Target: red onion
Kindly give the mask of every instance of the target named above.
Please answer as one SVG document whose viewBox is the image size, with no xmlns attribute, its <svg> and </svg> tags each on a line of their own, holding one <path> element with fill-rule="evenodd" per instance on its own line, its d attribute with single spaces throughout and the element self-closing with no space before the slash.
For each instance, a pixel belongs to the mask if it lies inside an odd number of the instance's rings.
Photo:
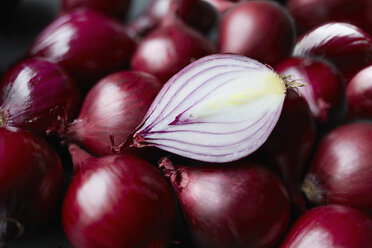
<svg viewBox="0 0 372 248">
<path fill-rule="evenodd" d="M 126 67 L 129 63 L 130 57 L 135 44 L 128 36 L 119 22 L 91 10 L 79 10 L 67 13 L 59 17 L 45 28 L 30 47 L 29 52 L 29 56 L 39 56 L 58 63 L 74 76 L 79 84 L 79 87 L 85 90 L 98 80 L 107 74 Z"/>
<path fill-rule="evenodd" d="M 127 138 L 141 121 L 152 102 L 156 96 L 162 85 L 154 76 L 142 72 L 126 71 L 122 71 L 107 76 L 101 80 L 88 92 L 78 118 L 72 124 L 69 128 L 69 138 L 78 142 L 84 146 L 87 150 L 94 154 L 102 156 L 112 154 L 112 148 L 126 142 Z"/>
<path fill-rule="evenodd" d="M 311 168 L 306 177 L 302 188 L 308 199 L 315 204 L 337 204 L 348 205 L 362 210 L 369 214 L 372 214 L 372 197 L 371 193 L 372 189 L 372 169 L 370 161 L 372 160 L 372 124 L 362 122 L 343 125 L 337 128 L 324 137 L 317 149 Z"/>
<path fill-rule="evenodd" d="M 217 54 L 207 56 L 192 63 L 176 74 L 165 84 L 155 99 L 144 118 L 143 122 L 137 128 L 129 144 L 136 147 L 153 146 L 188 158 L 210 162 L 227 162 L 239 159 L 248 155 L 253 152 L 265 142 L 279 119 L 286 92 L 286 87 L 290 87 L 292 83 L 276 74 L 273 70 L 256 61 L 240 55 L 226 54 Z"/>
<path fill-rule="evenodd" d="M 342 73 L 348 82 L 358 71 L 372 62 L 372 38 L 365 32 L 356 26 L 347 23 L 339 22 L 332 22 L 320 26 L 309 31 L 298 39 L 293 52 L 293 56 L 314 56 L 326 59 L 333 63 Z"/>
<path fill-rule="evenodd" d="M 75 83 L 69 75 L 58 65 L 39 58 L 31 58 L 15 65 L 7 71 L 2 80 L 0 86 L 0 126 L 11 126 L 20 127 L 34 131 L 41 135 L 45 135 L 51 132 L 55 131 L 60 133 L 64 131 L 65 127 L 72 119 L 77 111 L 80 98 L 78 90 Z"/>
<path fill-rule="evenodd" d="M 324 248 L 353 248 L 372 247 L 372 222 L 364 213 L 356 209 L 350 207 L 338 205 L 331 205 L 327 206 L 322 206 L 310 210 L 300 217 L 292 227 L 286 238 L 280 247 L 283 248 L 305 248 L 309 247 Z"/>
<path fill-rule="evenodd" d="M 10 127 L 0 127 L 0 207 L 1 211 L 0 218 L 0 246 L 23 234 L 23 230 L 26 234 L 34 231 L 51 218 L 55 211 L 60 200 L 63 184 L 63 169 L 59 158 L 55 152 L 42 140 L 30 133 L 21 129 Z"/>
<path fill-rule="evenodd" d="M 132 58 L 131 63 L 132 69 L 135 70 L 144 71 L 154 75 L 160 79 L 160 81 L 164 83 L 177 72 L 194 60 L 209 54 L 212 54 L 215 50 L 213 44 L 199 33 L 179 21 L 172 21 L 171 24 L 158 28 L 145 37 L 138 46 Z"/>
<path fill-rule="evenodd" d="M 163 176 L 155 167 L 138 157 L 127 155 L 114 155 L 97 158 L 92 157 L 72 144 L 69 148 L 74 161 L 75 175 L 69 186 L 64 200 L 62 212 L 62 221 L 65 232 L 72 245 L 77 248 L 82 247 L 86 248 L 97 247 L 103 248 L 124 247 L 139 247 L 143 248 L 166 247 L 172 232 L 175 216 L 174 204 L 170 187 Z"/>
<path fill-rule="evenodd" d="M 62 0 L 61 3 L 61 8 L 62 12 L 67 12 L 75 9 L 82 8 L 89 8 L 115 18 L 119 19 L 123 19 L 129 8 L 131 4 L 131 0 Z"/>
<path fill-rule="evenodd" d="M 372 118 L 372 65 L 364 68 L 355 75 L 351 80 L 348 85 L 346 89 L 346 96 L 348 104 L 348 118 Z"/>
<path fill-rule="evenodd" d="M 372 2 L 369 0 L 287 0 L 286 7 L 294 19 L 299 33 L 301 34 L 319 25 L 332 21 L 338 21 L 351 23 L 363 29 L 372 34 L 372 21 L 371 17 L 372 13 Z"/>
<path fill-rule="evenodd" d="M 164 168 L 165 174 L 169 176 L 179 201 L 182 213 L 191 236 L 196 245 L 201 248 L 250 247 L 273 247 L 284 233 L 289 220 L 289 203 L 287 193 L 281 181 L 273 174 L 255 164 L 246 162 L 223 165 L 207 165 L 190 167 L 182 166 L 174 167 L 169 159 L 161 159 L 159 166 Z"/>
<path fill-rule="evenodd" d="M 218 42 L 220 51 L 241 54 L 268 64 L 274 65 L 289 56 L 294 45 L 295 39 L 294 25 L 291 18 L 282 6 L 277 3 L 269 1 L 247 1 L 235 5 L 222 17 L 220 25 Z"/>
<path fill-rule="evenodd" d="M 290 75 L 294 78 L 303 82 L 307 85 L 299 88 L 299 92 L 306 101 L 309 106 L 312 113 L 318 122 L 323 124 L 333 122 L 340 120 L 345 112 L 345 83 L 341 74 L 330 64 L 326 62 L 315 58 L 297 57 L 292 57 L 283 61 L 278 65 L 275 68 L 278 73 L 286 75 Z"/>
</svg>

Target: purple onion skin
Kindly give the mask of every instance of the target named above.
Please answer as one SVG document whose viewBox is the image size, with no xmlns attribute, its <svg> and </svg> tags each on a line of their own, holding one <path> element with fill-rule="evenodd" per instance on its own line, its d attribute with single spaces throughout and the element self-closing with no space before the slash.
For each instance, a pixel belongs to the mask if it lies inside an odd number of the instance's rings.
<svg viewBox="0 0 372 248">
<path fill-rule="evenodd" d="M 263 63 L 274 65 L 289 56 L 295 43 L 295 34 L 293 21 L 284 8 L 277 3 L 269 1 L 247 1 L 235 5 L 222 17 L 219 30 L 218 45 L 221 53 L 237 53 L 257 60 Z"/>
<path fill-rule="evenodd" d="M 70 151 L 74 160 L 75 175 L 67 191 L 62 208 L 62 221 L 65 232 L 72 245 L 77 248 L 82 247 L 86 248 L 143 247 L 153 248 L 158 247 L 166 247 L 173 229 L 175 217 L 175 209 L 170 186 L 158 170 L 152 165 L 138 157 L 127 155 L 114 155 L 98 158 L 94 158 L 82 151 L 72 151 L 70 146 Z"/>
<path fill-rule="evenodd" d="M 370 18 L 372 14 L 372 2 L 368 0 L 295 0 L 287 0 L 286 7 L 291 15 L 294 19 L 297 28 L 298 34 L 302 34 L 315 27 L 331 21 L 347 22 L 357 26 L 368 32 L 370 34 L 372 34 L 372 19 Z"/>
<path fill-rule="evenodd" d="M 316 153 L 309 172 L 307 174 L 304 182 L 302 188 L 308 199 L 313 203 L 317 205 L 334 204 L 348 205 L 361 210 L 368 214 L 372 214 L 372 184 L 371 180 L 372 174 L 372 169 L 370 162 L 372 159 L 372 123 L 359 122 L 357 123 L 346 124 L 338 127 L 325 136 L 317 148 Z"/>
<path fill-rule="evenodd" d="M 38 58 L 32 58 L 23 61 L 15 65 L 7 71 L 2 80 L 0 86 L 0 126 L 11 126 L 24 128 L 45 136 L 51 132 L 56 132 L 61 135 L 66 126 L 75 116 L 78 110 L 80 102 L 80 94 L 74 81 L 70 75 L 61 67 L 57 64 Z"/>
<path fill-rule="evenodd" d="M 372 65 L 369 66 L 364 68 L 355 75 L 351 80 L 348 85 L 346 89 L 346 97 L 348 105 L 348 110 L 347 119 L 354 119 L 363 118 L 372 119 Z"/>
<path fill-rule="evenodd" d="M 345 94 L 345 88 L 346 86 L 342 76 L 338 70 L 332 65 L 325 61 L 314 58 L 302 57 L 290 57 L 283 61 L 274 68 L 279 74 L 286 75 L 291 75 L 293 78 L 306 84 L 304 87 L 300 87 L 299 91 L 309 105 L 313 116 L 319 124 L 325 124 L 334 123 L 342 119 L 344 114 L 346 113 Z M 313 92 L 313 95 L 308 93 Z"/>
<path fill-rule="evenodd" d="M 92 9 L 103 14 L 107 15 L 120 20 L 124 18 L 131 4 L 131 0 L 61 0 L 61 11 L 66 12 L 80 8 L 85 8 Z"/>
<path fill-rule="evenodd" d="M 194 166 L 193 167 L 179 166 L 169 169 L 170 160 L 164 159 L 160 162 L 160 167 L 165 166 L 176 194 L 181 207 L 181 213 L 185 219 L 186 227 L 197 247 L 203 248 L 242 247 L 273 247 L 284 233 L 289 220 L 289 201 L 287 193 L 283 184 L 276 176 L 269 171 L 250 162 L 240 164 L 236 162 L 231 164 Z"/>
<path fill-rule="evenodd" d="M 131 68 L 134 70 L 143 71 L 154 75 L 163 83 L 164 83 L 177 72 L 194 60 L 215 52 L 216 51 L 212 43 L 196 31 L 188 27 L 180 21 L 175 21 L 170 24 L 156 29 L 142 40 L 135 51 L 131 61 Z"/>
<path fill-rule="evenodd" d="M 332 22 L 324 24 L 309 31 L 298 38 L 293 53 L 294 56 L 306 56 L 322 58 L 329 61 L 337 67 L 343 75 L 347 83 L 359 70 L 372 63 L 372 40 L 371 36 L 361 29 L 351 24 L 340 22 Z"/>
<path fill-rule="evenodd" d="M 321 206 L 310 210 L 300 217 L 291 228 L 286 238 L 280 247 L 281 248 L 317 247 L 318 248 L 353 248 L 372 247 L 372 222 L 367 215 L 360 211 L 350 207 L 339 205 L 329 205 L 327 206 Z"/>
<path fill-rule="evenodd" d="M 28 55 L 43 57 L 51 61 L 58 63 L 74 76 L 81 90 L 88 90 L 95 82 L 104 76 L 115 71 L 126 68 L 129 64 L 130 57 L 135 46 L 134 42 L 125 32 L 120 23 L 110 18 L 91 10 L 77 10 L 60 16 L 42 31 L 42 32 L 35 40 L 29 49 Z"/>
<path fill-rule="evenodd" d="M 305 203 L 301 193 L 300 186 L 302 182 L 309 165 L 309 160 L 314 150 L 316 134 L 316 128 L 315 121 L 307 104 L 303 98 L 299 96 L 297 92 L 289 89 L 285 100 L 280 118 L 272 133 L 262 147 L 258 150 L 256 154 L 263 158 L 274 170 L 278 172 L 284 183 L 287 188 L 293 208 L 291 212 L 293 216 L 296 209 L 297 214 L 305 210 Z"/>
<path fill-rule="evenodd" d="M 69 128 L 69 138 L 80 143 L 90 152 L 99 156 L 113 154 L 112 147 L 125 143 L 128 137 L 142 120 L 153 100 L 156 96 L 162 85 L 155 77 L 147 73 L 131 71 L 123 71 L 108 75 L 99 81 L 88 93 L 84 101 L 79 117 L 72 124 Z M 114 144 L 111 143 L 110 135 L 113 140 Z"/>
<path fill-rule="evenodd" d="M 1 208 L 0 221 L 1 225 L 0 232 L 0 244 L 11 240 L 22 234 L 22 230 L 15 226 L 16 221 L 23 226 L 25 233 L 30 233 L 39 228 L 49 220 L 56 211 L 61 200 L 64 180 L 63 171 L 60 159 L 57 155 L 45 142 L 29 132 L 24 130 L 12 127 L 0 127 L 0 210 Z"/>
</svg>

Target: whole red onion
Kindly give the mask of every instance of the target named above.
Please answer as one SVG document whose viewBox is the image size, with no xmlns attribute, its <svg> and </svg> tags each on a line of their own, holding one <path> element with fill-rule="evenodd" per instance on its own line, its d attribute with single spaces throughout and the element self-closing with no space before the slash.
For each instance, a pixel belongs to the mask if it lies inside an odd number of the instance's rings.
<svg viewBox="0 0 372 248">
<path fill-rule="evenodd" d="M 121 144 L 125 143 L 128 137 L 142 120 L 145 114 L 162 85 L 154 76 L 143 72 L 127 71 L 122 71 L 107 76 L 99 81 L 88 93 L 84 101 L 79 117 L 72 124 L 69 128 L 69 138 L 80 143 L 89 151 L 94 154 L 101 156 L 111 154 L 113 149 Z"/>
<path fill-rule="evenodd" d="M 362 212 L 356 209 L 350 207 L 339 205 L 329 205 L 315 208 L 308 211 L 295 222 L 281 246 L 281 248 L 303 248 L 307 247 L 326 248 L 351 248 L 372 247 L 372 221 Z"/>
<path fill-rule="evenodd" d="M 51 218 L 55 211 L 62 195 L 63 183 L 63 171 L 60 159 L 57 155 L 45 142 L 29 132 L 24 130 L 12 127 L 0 127 L 0 207 L 1 211 L 0 216 L 0 240 L 1 246 L 11 240 L 20 236 L 23 232 L 30 233 L 34 231 Z"/>
<path fill-rule="evenodd" d="M 218 45 L 221 52 L 226 53 L 236 53 L 244 55 L 257 60 L 263 63 L 274 65 L 289 56 L 295 43 L 295 35 L 293 22 L 290 16 L 282 6 L 277 3 L 269 1 L 247 1 L 235 5 L 222 17 L 219 30 Z"/>
<path fill-rule="evenodd" d="M 372 176 L 372 168 L 370 162 L 372 159 L 372 124 L 361 122 L 342 125 L 332 131 L 324 137 L 318 147 L 313 161 L 310 170 L 306 176 L 302 188 L 308 199 L 313 203 L 318 205 L 329 204 L 337 204 L 348 205 L 362 210 L 369 214 L 372 214 L 372 181 L 370 180 Z"/>
<path fill-rule="evenodd" d="M 72 144 L 70 148 L 75 168 L 75 175 L 68 188 L 64 201 L 62 211 L 62 221 L 65 232 L 72 245 L 77 248 L 82 247 L 86 248 L 97 247 L 103 248 L 126 247 L 139 247 L 143 248 L 166 247 L 173 229 L 175 214 L 175 209 L 170 186 L 158 170 L 152 165 L 138 157 L 127 155 L 114 155 L 97 158 L 92 157 Z"/>
<path fill-rule="evenodd" d="M 92 86 L 97 80 L 110 73 L 120 69 L 124 69 L 129 63 L 130 57 L 135 46 L 134 42 L 129 38 L 121 24 L 110 18 L 91 10 L 77 10 L 60 16 L 45 28 L 34 41 L 29 50 L 28 55 L 43 57 L 51 61 L 58 63 L 75 77 L 80 88 L 86 90 Z"/>
<path fill-rule="evenodd" d="M 278 64 L 275 68 L 277 72 L 283 75 L 291 75 L 291 77 L 306 84 L 304 87 L 299 87 L 298 90 L 301 95 L 306 101 L 310 108 L 312 114 L 319 123 L 325 124 L 334 122 L 342 119 L 346 109 L 345 98 L 345 83 L 342 76 L 333 65 L 330 64 L 325 61 L 314 58 L 300 57 L 291 57 Z"/>
<path fill-rule="evenodd" d="M 7 71 L 2 80 L 0 86 L 0 126 L 12 126 L 25 128 L 44 136 L 51 132 L 56 131 L 60 134 L 65 131 L 65 127 L 74 117 L 78 110 L 80 98 L 79 92 L 74 81 L 69 74 L 58 65 L 39 58 L 30 58 L 15 65 Z"/>
<path fill-rule="evenodd" d="M 174 189 L 179 201 L 181 212 L 185 220 L 187 229 L 196 245 L 201 248 L 244 247 L 273 247 L 284 233 L 289 220 L 289 202 L 287 193 L 281 181 L 269 171 L 251 162 L 244 162 L 232 164 L 207 165 L 203 164 L 191 167 L 183 166 L 174 166 L 169 159 L 165 158 L 160 161 L 159 166 L 163 168 L 165 175 L 169 176 Z"/>
</svg>

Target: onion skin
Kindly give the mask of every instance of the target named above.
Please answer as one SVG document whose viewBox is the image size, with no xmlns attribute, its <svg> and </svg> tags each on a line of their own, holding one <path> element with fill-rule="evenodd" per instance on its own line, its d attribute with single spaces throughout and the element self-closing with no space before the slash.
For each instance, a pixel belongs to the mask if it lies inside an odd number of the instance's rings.
<svg viewBox="0 0 372 248">
<path fill-rule="evenodd" d="M 348 110 L 347 119 L 353 119 L 364 118 L 371 119 L 372 117 L 372 65 L 364 68 L 355 75 L 351 80 L 348 85 L 346 89 L 346 97 L 348 105 Z"/>
<path fill-rule="evenodd" d="M 372 174 L 372 167 L 369 165 L 372 158 L 372 124 L 361 122 L 342 125 L 332 131 L 324 137 L 318 147 L 310 169 L 302 186 L 303 190 L 310 202 L 317 205 L 334 204 L 348 205 L 361 210 L 368 214 L 372 214 L 372 184 L 371 180 Z"/>
<path fill-rule="evenodd" d="M 285 230 L 289 220 L 289 202 L 287 193 L 281 181 L 269 171 L 255 164 L 246 162 L 224 165 L 202 164 L 198 166 L 189 167 L 178 165 L 174 167 L 169 159 L 165 158 L 160 161 L 159 166 L 164 168 L 165 174 L 169 176 L 180 204 L 182 214 L 185 220 L 187 228 L 196 246 L 201 248 L 244 247 L 271 247 L 276 244 Z"/>
<path fill-rule="evenodd" d="M 28 55 L 42 57 L 59 64 L 69 72 L 76 80 L 80 89 L 84 91 L 90 88 L 97 80 L 110 73 L 121 69 L 125 69 L 129 64 L 130 57 L 135 46 L 134 42 L 125 32 L 120 23 L 95 11 L 82 9 L 67 13 L 60 16 L 45 28 L 34 41 L 29 50 Z"/>
<path fill-rule="evenodd" d="M 289 56 L 294 46 L 295 40 L 295 34 L 293 21 L 284 8 L 277 3 L 269 1 L 247 1 L 235 5 L 222 17 L 219 30 L 218 45 L 221 53 L 237 53 L 257 60 L 263 63 L 274 65 Z"/>
<path fill-rule="evenodd" d="M 79 117 L 72 124 L 69 128 L 69 139 L 76 141 L 83 145 L 88 151 L 96 155 L 100 156 L 112 154 L 112 148 L 126 142 L 127 138 L 141 121 L 156 96 L 162 85 L 154 76 L 143 72 L 127 71 L 112 73 L 100 80 L 88 93 L 84 101 Z M 111 138 L 114 141 L 112 145 Z"/>
<path fill-rule="evenodd" d="M 160 81 L 164 83 L 177 72 L 194 60 L 215 52 L 215 49 L 212 43 L 210 42 L 198 32 L 188 27 L 180 21 L 172 21 L 170 25 L 166 25 L 157 29 L 152 32 L 142 40 L 136 49 L 131 60 L 131 68 L 134 70 L 143 71 L 155 75 Z"/>
<path fill-rule="evenodd" d="M 326 62 L 315 58 L 299 57 L 290 57 L 283 61 L 275 67 L 275 70 L 282 75 L 290 75 L 295 79 L 305 83 L 305 87 L 299 87 L 298 90 L 301 95 L 307 102 L 314 117 L 318 123 L 323 124 L 335 123 L 337 121 L 341 120 L 346 112 L 345 95 L 345 90 L 346 86 L 342 76 L 334 67 L 334 66 Z"/>
<path fill-rule="evenodd" d="M 173 227 L 175 219 L 175 210 L 170 186 L 155 167 L 138 157 L 127 155 L 114 155 L 97 158 L 92 157 L 74 146 L 69 147 L 74 161 L 75 175 L 68 188 L 64 201 L 62 211 L 62 222 L 66 235 L 74 247 L 96 248 L 146 247 L 150 248 L 167 246 Z"/>
<path fill-rule="evenodd" d="M 15 65 L 7 71 L 2 80 L 0 86 L 0 126 L 8 126 L 21 127 L 37 133 L 40 135 L 45 136 L 51 132 L 56 132 L 59 134 L 63 134 L 66 125 L 76 116 L 80 102 L 80 94 L 74 81 L 70 75 L 57 64 L 38 58 L 32 58 L 23 61 Z"/>
<path fill-rule="evenodd" d="M 292 227 L 280 248 L 303 248 L 307 247 L 328 248 L 351 248 L 372 247 L 372 222 L 367 215 L 360 211 L 347 206 L 337 205 L 329 205 L 315 208 L 310 210 L 298 219 Z"/>
<path fill-rule="evenodd" d="M 337 67 L 343 75 L 347 83 L 359 70 L 372 63 L 372 38 L 363 30 L 351 24 L 342 22 L 331 22 L 322 25 L 311 30 L 298 38 L 293 52 L 293 56 L 303 56 L 318 57 L 329 61 Z"/>
<path fill-rule="evenodd" d="M 29 132 L 24 130 L 12 127 L 0 127 L 0 208 L 1 212 L 0 219 L 1 226 L 0 231 L 0 243 L 3 244 L 17 237 L 23 233 L 31 233 L 40 227 L 51 218 L 57 209 L 62 193 L 64 180 L 63 171 L 60 159 L 54 151 L 45 142 Z M 15 223 L 16 229 L 11 228 Z"/>
</svg>

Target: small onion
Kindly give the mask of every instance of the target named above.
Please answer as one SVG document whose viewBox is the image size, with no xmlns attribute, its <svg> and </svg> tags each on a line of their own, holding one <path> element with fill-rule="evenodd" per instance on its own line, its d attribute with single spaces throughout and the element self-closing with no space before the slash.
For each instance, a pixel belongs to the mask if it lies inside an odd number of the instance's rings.
<svg viewBox="0 0 372 248">
<path fill-rule="evenodd" d="M 275 126 L 279 118 L 286 93 L 286 89 L 291 83 L 281 77 L 272 70 L 259 62 L 240 55 L 226 54 L 216 54 L 205 57 L 194 62 L 173 76 L 163 87 L 155 99 L 142 122 L 134 133 L 129 145 L 137 147 L 148 146 L 155 146 L 159 148 L 185 157 L 208 162 L 226 162 L 236 160 L 250 154 L 260 147 L 266 140 Z"/>
</svg>

